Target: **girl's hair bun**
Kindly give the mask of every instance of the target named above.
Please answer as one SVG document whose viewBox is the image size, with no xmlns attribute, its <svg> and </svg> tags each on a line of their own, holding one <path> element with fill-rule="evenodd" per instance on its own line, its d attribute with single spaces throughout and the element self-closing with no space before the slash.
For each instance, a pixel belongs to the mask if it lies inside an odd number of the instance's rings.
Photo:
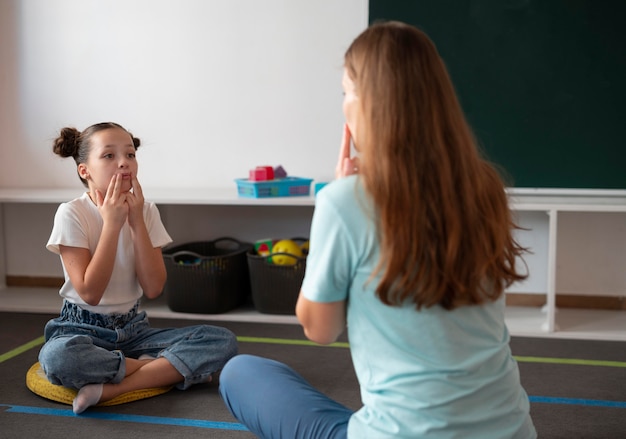
<svg viewBox="0 0 626 439">
<path fill-rule="evenodd" d="M 55 140 L 53 146 L 53 152 L 58 155 L 62 157 L 74 157 L 78 154 L 79 144 L 79 138 L 81 133 L 75 128 L 67 127 L 62 129 L 59 136 Z"/>
</svg>

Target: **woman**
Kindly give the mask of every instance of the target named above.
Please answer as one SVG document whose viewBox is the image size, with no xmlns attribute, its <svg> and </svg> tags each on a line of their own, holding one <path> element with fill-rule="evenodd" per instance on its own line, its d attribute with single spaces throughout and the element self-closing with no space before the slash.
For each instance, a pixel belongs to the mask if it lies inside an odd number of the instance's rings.
<svg viewBox="0 0 626 439">
<path fill-rule="evenodd" d="M 337 168 L 338 179 L 318 193 L 311 231 L 307 270 L 295 311 L 307 338 L 324 345 L 335 341 L 347 325 L 353 362 L 360 385 L 363 407 L 355 413 L 317 391 L 288 366 L 267 359 L 241 355 L 230 360 L 222 371 L 220 390 L 230 412 L 260 437 L 267 438 L 533 438 L 537 436 L 529 414 L 529 400 L 521 385 L 518 367 L 509 349 L 509 336 L 504 320 L 504 289 L 525 276 L 517 271 L 515 261 L 524 251 L 511 235 L 514 229 L 503 183 L 493 168 L 481 158 L 443 63 L 430 39 L 416 28 L 397 22 L 374 24 L 353 41 L 346 54 L 343 82 L 346 125 Z M 350 158 L 351 139 L 360 156 Z"/>
</svg>

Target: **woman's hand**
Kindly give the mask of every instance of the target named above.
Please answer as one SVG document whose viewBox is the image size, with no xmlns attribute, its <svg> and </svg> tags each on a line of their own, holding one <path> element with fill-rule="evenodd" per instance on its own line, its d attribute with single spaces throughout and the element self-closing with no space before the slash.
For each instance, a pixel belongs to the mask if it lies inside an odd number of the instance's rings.
<svg viewBox="0 0 626 439">
<path fill-rule="evenodd" d="M 347 122 L 344 126 L 338 161 L 336 166 L 335 175 L 336 179 L 358 173 L 358 157 L 350 157 L 351 147 L 351 134 Z"/>
</svg>

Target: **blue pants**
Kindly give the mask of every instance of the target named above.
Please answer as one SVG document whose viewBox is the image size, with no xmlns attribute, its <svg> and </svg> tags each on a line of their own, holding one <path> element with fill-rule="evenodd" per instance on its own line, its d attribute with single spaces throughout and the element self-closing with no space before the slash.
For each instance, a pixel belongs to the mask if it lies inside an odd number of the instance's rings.
<svg viewBox="0 0 626 439">
<path fill-rule="evenodd" d="M 332 400 L 314 388 L 301 376 L 288 366 L 273 360 L 249 355 L 238 355 L 230 360 L 220 374 L 220 393 L 231 413 L 252 432 L 261 438 L 283 439 L 346 438 L 348 422 L 354 411 Z"/>
<path fill-rule="evenodd" d="M 165 357 L 185 379 L 177 387 L 183 390 L 194 384 L 207 382 L 212 373 L 220 370 L 229 359 L 237 354 L 238 347 L 235 335 L 225 328 L 206 325 L 200 325 L 181 328 L 159 329 L 150 327 L 145 311 L 138 312 L 138 303 L 128 314 L 100 314 L 87 311 L 74 304 L 65 301 L 60 316 L 49 321 L 45 328 L 45 342 L 39 354 L 39 362 L 51 383 L 80 390 L 85 384 L 120 383 L 125 375 L 125 357 L 136 358 L 145 354 L 155 357 Z"/>
</svg>

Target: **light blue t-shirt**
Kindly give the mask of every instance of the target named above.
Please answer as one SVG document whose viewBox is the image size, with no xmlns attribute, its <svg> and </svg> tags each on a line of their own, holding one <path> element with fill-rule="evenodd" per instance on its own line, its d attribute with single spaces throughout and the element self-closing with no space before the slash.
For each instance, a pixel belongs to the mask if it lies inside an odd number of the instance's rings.
<svg viewBox="0 0 626 439">
<path fill-rule="evenodd" d="M 536 434 L 529 415 L 529 400 L 520 383 L 518 367 L 509 349 L 509 334 L 504 322 L 504 299 L 481 306 L 465 306 L 449 312 L 439 306 L 418 310 L 411 303 L 398 308 L 385 305 L 374 295 L 378 279 L 369 279 L 378 261 L 379 249 L 372 207 L 357 177 L 351 176 L 333 182 L 318 193 L 311 231 L 306 273 L 302 288 L 304 296 L 311 301 L 326 302 L 348 300 L 347 313 L 348 332 L 353 363 L 360 384 L 363 407 L 350 418 L 348 438 L 482 438 L 535 438 Z"/>
</svg>

